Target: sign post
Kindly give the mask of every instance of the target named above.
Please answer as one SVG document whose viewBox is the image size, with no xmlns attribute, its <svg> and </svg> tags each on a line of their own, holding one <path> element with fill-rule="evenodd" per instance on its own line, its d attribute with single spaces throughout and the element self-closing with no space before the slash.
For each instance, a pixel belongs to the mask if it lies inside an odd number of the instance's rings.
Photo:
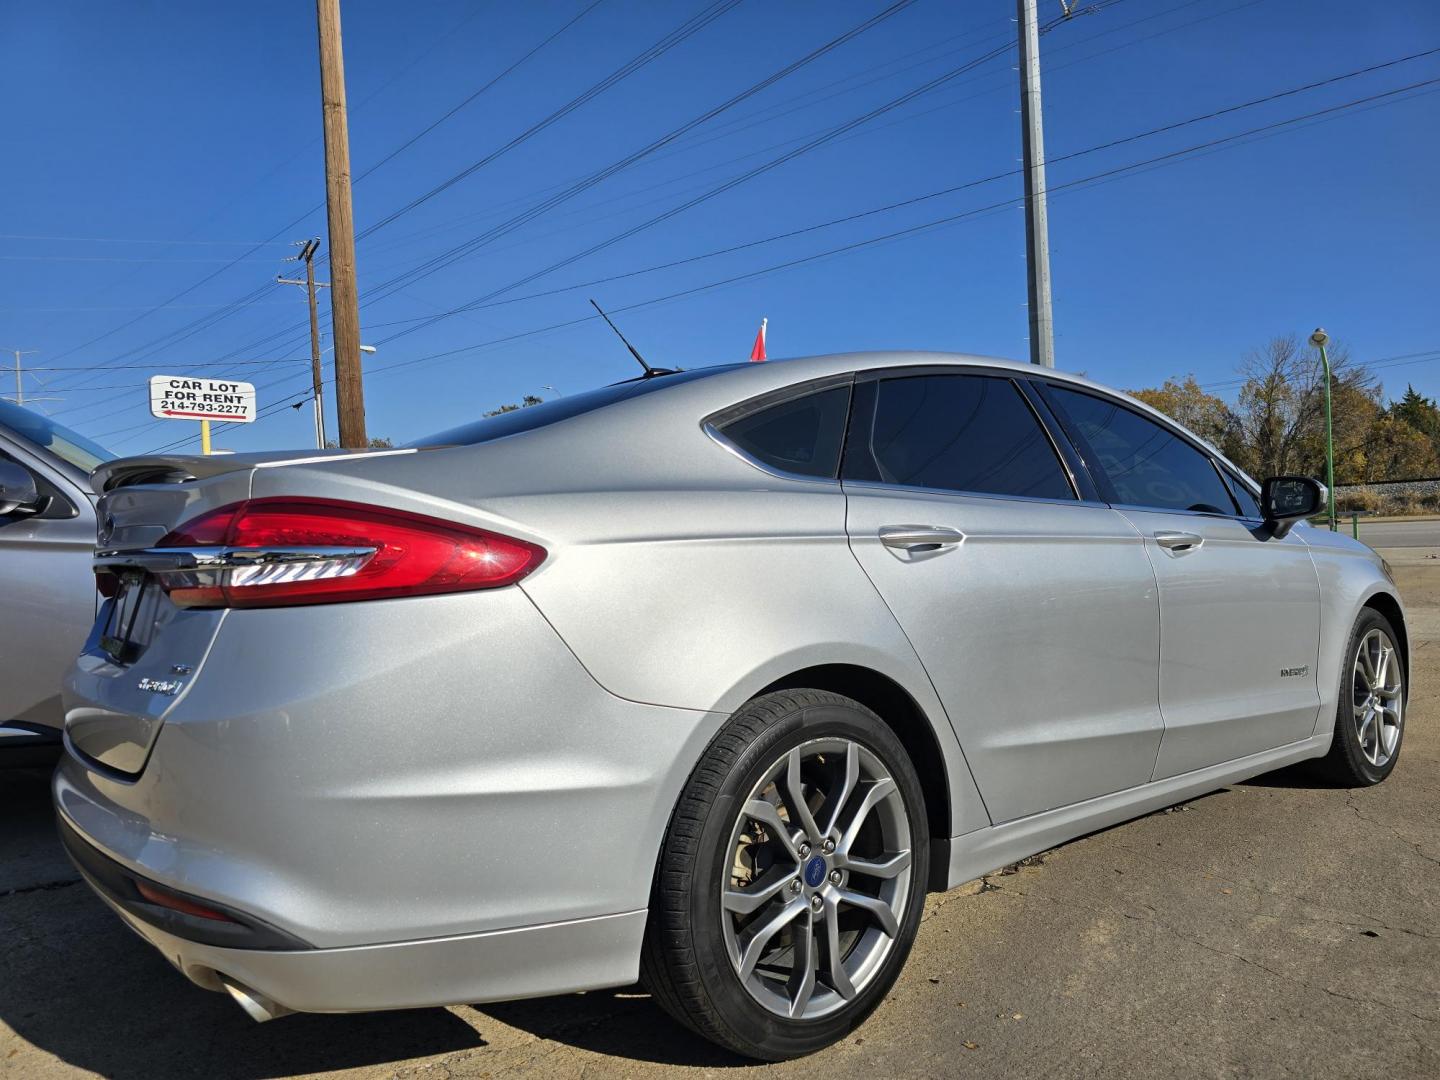
<svg viewBox="0 0 1440 1080">
<path fill-rule="evenodd" d="M 236 380 L 157 375 L 150 378 L 150 409 L 153 416 L 163 419 L 198 420 L 201 425 L 201 446 L 203 455 L 212 454 L 210 422 L 216 420 L 231 423 L 251 423 L 257 418 L 256 395 L 253 384 Z"/>
</svg>

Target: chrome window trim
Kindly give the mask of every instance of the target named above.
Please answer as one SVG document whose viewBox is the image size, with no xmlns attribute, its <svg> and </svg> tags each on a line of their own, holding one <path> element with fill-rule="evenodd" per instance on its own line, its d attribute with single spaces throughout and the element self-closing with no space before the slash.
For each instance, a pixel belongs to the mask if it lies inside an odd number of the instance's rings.
<svg viewBox="0 0 1440 1080">
<path fill-rule="evenodd" d="M 701 421 L 701 431 L 719 446 L 750 466 L 770 476 L 790 481 L 839 487 L 840 481 L 838 476 L 840 461 L 836 462 L 836 476 L 824 477 L 790 472 L 765 463 L 727 438 L 719 427 L 751 414 L 796 398 L 844 386 L 852 386 L 856 375 L 851 372 L 838 375 L 833 375 L 773 390 L 714 412 Z M 849 427 L 851 402 L 847 402 L 846 429 L 841 438 L 841 457 Z"/>
<path fill-rule="evenodd" d="M 951 489 L 941 489 L 888 483 L 881 481 L 857 480 L 842 480 L 842 487 L 847 490 L 852 488 L 890 492 L 900 495 L 917 495 L 982 499 L 996 501 L 1051 505 L 1068 507 L 1083 506 L 1094 508 L 1115 508 L 1103 501 L 1074 498 L 1061 498 L 1040 497 Z"/>
</svg>

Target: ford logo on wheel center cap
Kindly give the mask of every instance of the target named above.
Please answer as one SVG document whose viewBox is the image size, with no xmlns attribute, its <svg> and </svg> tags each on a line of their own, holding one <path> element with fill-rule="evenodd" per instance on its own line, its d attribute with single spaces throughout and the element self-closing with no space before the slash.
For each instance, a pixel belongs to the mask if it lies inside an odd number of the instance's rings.
<svg viewBox="0 0 1440 1080">
<path fill-rule="evenodd" d="M 813 888 L 819 887 L 825 879 L 827 871 L 826 863 L 823 857 L 815 856 L 806 863 L 804 870 L 804 879 L 807 885 Z"/>
</svg>

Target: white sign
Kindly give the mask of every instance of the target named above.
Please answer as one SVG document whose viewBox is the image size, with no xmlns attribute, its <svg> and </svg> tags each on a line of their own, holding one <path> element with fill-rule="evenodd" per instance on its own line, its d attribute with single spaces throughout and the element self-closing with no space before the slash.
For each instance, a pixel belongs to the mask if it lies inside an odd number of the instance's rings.
<svg viewBox="0 0 1440 1080">
<path fill-rule="evenodd" d="M 150 378 L 150 406 L 152 415 L 158 418 L 189 420 L 210 420 L 243 423 L 253 422 L 257 416 L 255 388 L 252 383 L 218 379 L 157 375 Z"/>
</svg>

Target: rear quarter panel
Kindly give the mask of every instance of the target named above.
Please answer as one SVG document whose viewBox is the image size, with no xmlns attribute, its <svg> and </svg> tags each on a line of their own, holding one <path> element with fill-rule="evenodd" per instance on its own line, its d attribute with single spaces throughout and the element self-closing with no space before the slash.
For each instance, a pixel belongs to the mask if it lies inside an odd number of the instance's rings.
<svg viewBox="0 0 1440 1080">
<path fill-rule="evenodd" d="M 954 835 L 989 824 L 962 752 L 928 677 L 899 625 L 852 556 L 844 528 L 844 498 L 837 484 L 788 480 L 766 474 L 715 444 L 702 430 L 699 421 L 723 403 L 704 398 L 705 379 L 667 392 L 569 419 L 537 432 L 473 446 L 256 469 L 252 495 L 303 494 L 386 505 L 495 529 L 544 546 L 548 558 L 520 585 L 595 680 L 610 693 L 633 702 L 700 711 L 722 719 L 776 680 L 816 664 L 852 664 L 876 670 L 905 688 L 928 719 L 944 756 L 950 780 Z"/>
</svg>

